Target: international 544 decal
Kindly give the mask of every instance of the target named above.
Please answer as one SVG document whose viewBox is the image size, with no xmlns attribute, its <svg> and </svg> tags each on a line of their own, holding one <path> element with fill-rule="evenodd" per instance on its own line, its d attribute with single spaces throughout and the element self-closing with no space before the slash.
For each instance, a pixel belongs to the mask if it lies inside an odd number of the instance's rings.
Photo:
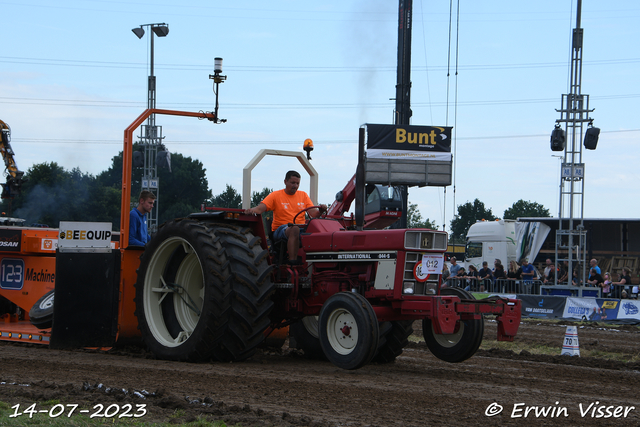
<svg viewBox="0 0 640 427">
<path fill-rule="evenodd" d="M 337 252 L 335 253 L 321 253 L 307 254 L 306 259 L 309 261 L 346 260 L 344 261 L 363 261 L 396 259 L 398 255 L 394 252 L 381 253 L 379 252 Z"/>
</svg>

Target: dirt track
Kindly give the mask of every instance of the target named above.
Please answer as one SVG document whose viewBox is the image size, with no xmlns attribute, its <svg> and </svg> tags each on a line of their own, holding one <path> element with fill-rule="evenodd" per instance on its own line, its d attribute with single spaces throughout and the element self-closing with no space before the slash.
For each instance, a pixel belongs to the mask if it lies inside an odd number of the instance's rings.
<svg viewBox="0 0 640 427">
<path fill-rule="evenodd" d="M 30 403 L 56 399 L 63 405 L 76 404 L 89 409 L 96 405 L 146 404 L 147 414 L 141 419 L 151 422 L 175 420 L 185 422 L 202 415 L 211 420 L 225 420 L 228 425 L 323 426 L 343 425 L 408 426 L 458 425 L 463 426 L 498 425 L 640 425 L 640 363 L 611 362 L 596 358 L 518 354 L 502 350 L 481 350 L 465 363 L 449 364 L 433 357 L 422 342 L 411 344 L 394 364 L 370 365 L 355 371 L 344 371 L 326 362 L 305 360 L 296 350 L 262 351 L 247 362 L 230 364 L 191 364 L 154 360 L 144 351 L 130 348 L 106 353 L 86 351 L 58 351 L 39 346 L 0 343 L 0 400 L 25 409 Z M 578 331 L 581 349 L 622 352 L 631 355 L 640 353 L 640 328 L 626 326 L 609 329 L 587 326 Z M 560 348 L 566 327 L 526 323 L 521 326 L 517 340 Z M 533 411 L 524 418 L 526 407 L 552 407 L 547 416 L 536 417 Z M 485 341 L 495 340 L 496 323 L 486 322 Z M 607 418 L 600 417 L 594 406 L 605 406 L 602 414 L 615 414 Z M 490 417 L 484 414 L 498 408 L 504 408 L 500 414 Z M 135 391 L 150 394 L 144 399 L 134 396 Z"/>
</svg>

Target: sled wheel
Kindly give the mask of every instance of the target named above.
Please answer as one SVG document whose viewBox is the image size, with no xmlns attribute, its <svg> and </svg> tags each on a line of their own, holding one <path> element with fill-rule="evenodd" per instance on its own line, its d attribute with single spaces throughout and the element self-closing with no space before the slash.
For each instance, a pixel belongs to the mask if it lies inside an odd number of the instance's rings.
<svg viewBox="0 0 640 427">
<path fill-rule="evenodd" d="M 53 317 L 54 290 L 51 290 L 41 297 L 33 306 L 29 311 L 29 315 L 31 324 L 39 329 L 47 329 L 52 327 Z"/>
<path fill-rule="evenodd" d="M 319 336 L 322 349 L 328 360 L 337 366 L 344 369 L 357 369 L 369 363 L 377 350 L 379 338 L 379 324 L 371 304 L 362 296 L 356 293 L 348 292 L 341 292 L 332 296 L 324 303 L 319 316 Z"/>
<path fill-rule="evenodd" d="M 290 334 L 295 342 L 295 348 L 303 350 L 305 358 L 310 359 L 323 360 L 327 360 L 320 344 L 318 333 L 318 316 L 307 316 L 290 326 Z"/>
<path fill-rule="evenodd" d="M 394 361 L 398 356 L 402 354 L 404 348 L 408 343 L 408 338 L 413 332 L 413 320 L 409 320 L 405 321 L 399 321 L 385 322 L 380 326 L 381 332 L 380 340 L 385 342 L 379 345 L 378 351 L 372 361 L 376 363 L 389 363 Z M 386 330 L 386 333 L 383 334 L 382 330 Z"/>
<path fill-rule="evenodd" d="M 136 286 L 136 314 L 143 339 L 151 351 L 159 358 L 172 360 L 201 361 L 213 358 L 222 361 L 239 361 L 250 357 L 264 338 L 263 332 L 269 325 L 268 315 L 273 305 L 269 297 L 273 290 L 269 275 L 270 268 L 267 263 L 267 251 L 261 248 L 259 238 L 254 236 L 248 228 L 184 219 L 172 221 L 162 226 L 147 246 L 142 256 Z"/>
<path fill-rule="evenodd" d="M 484 331 L 484 320 L 482 318 L 475 320 L 465 320 L 459 321 L 453 334 L 436 334 L 430 319 L 423 319 L 423 332 L 426 343 L 432 354 L 442 360 L 453 363 L 461 362 L 473 356 L 481 344 Z M 475 299 L 471 294 L 459 288 L 443 288 L 440 295 L 446 295 L 457 296 L 462 299 Z"/>
</svg>

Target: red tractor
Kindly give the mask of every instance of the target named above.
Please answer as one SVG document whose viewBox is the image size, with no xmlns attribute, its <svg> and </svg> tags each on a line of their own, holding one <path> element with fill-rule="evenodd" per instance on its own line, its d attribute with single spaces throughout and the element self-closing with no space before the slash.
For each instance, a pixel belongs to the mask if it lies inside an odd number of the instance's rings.
<svg viewBox="0 0 640 427">
<path fill-rule="evenodd" d="M 443 254 L 447 248 L 446 232 L 423 229 L 359 230 L 352 218 L 343 216 L 356 194 L 355 180 L 351 180 L 325 217 L 309 219 L 301 231 L 300 265 L 285 265 L 282 245 L 271 244 L 261 218 L 243 214 L 242 210 L 214 209 L 169 222 L 160 228 L 142 255 L 136 283 L 136 315 L 144 341 L 157 357 L 175 360 L 199 361 L 214 358 L 221 361 L 238 361 L 250 357 L 263 340 L 267 330 L 290 325 L 291 343 L 312 357 L 324 357 L 343 369 L 356 369 L 372 361 L 391 362 L 402 352 L 415 320 L 422 320 L 426 343 L 434 355 L 448 362 L 459 362 L 473 356 L 482 341 L 484 313 L 498 315 L 498 340 L 513 340 L 520 322 L 520 301 L 496 298 L 477 301 L 463 289 L 444 287 L 439 274 L 424 277 L 419 270 L 423 254 Z"/>
<path fill-rule="evenodd" d="M 462 289 L 444 287 L 439 274 L 423 275 L 420 269 L 423 256 L 443 254 L 447 248 L 447 233 L 423 229 L 370 230 L 344 214 L 358 193 L 355 185 L 346 187 L 327 215 L 307 221 L 303 228 L 298 256 L 301 265 L 280 264 L 284 249 L 270 242 L 261 218 L 244 214 L 241 209 L 215 209 L 176 219 L 162 225 L 144 250 L 128 246 L 133 131 L 151 114 L 169 114 L 213 119 L 212 113 L 188 113 L 153 109 L 147 110 L 126 130 L 123 159 L 122 215 L 119 235 L 115 232 L 111 247 L 56 251 L 55 297 L 50 345 L 59 348 L 84 346 L 105 347 L 126 339 L 140 337 L 158 358 L 185 361 L 239 361 L 250 358 L 271 331 L 290 325 L 291 343 L 311 357 L 322 357 L 345 369 L 357 369 L 372 361 L 384 363 L 392 361 L 402 352 L 415 320 L 422 320 L 426 344 L 435 356 L 448 362 L 460 362 L 472 356 L 480 345 L 484 331 L 483 315 L 497 315 L 499 340 L 513 340 L 520 322 L 520 301 L 498 298 L 476 300 Z"/>
</svg>

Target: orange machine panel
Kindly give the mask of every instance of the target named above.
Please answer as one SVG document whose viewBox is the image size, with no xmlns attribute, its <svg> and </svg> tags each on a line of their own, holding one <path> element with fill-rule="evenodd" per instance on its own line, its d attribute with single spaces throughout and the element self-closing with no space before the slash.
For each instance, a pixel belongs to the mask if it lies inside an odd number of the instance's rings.
<svg viewBox="0 0 640 427">
<path fill-rule="evenodd" d="M 12 254 L 0 253 L 0 295 L 12 302 L 28 313 L 32 306 L 45 294 L 54 288 L 55 284 L 55 256 L 26 256 L 18 253 Z"/>
<path fill-rule="evenodd" d="M 44 228 L 0 227 L 0 295 L 12 302 L 28 313 L 32 306 L 45 294 L 54 288 L 55 282 L 55 250 L 57 245 L 58 229 Z"/>
</svg>

